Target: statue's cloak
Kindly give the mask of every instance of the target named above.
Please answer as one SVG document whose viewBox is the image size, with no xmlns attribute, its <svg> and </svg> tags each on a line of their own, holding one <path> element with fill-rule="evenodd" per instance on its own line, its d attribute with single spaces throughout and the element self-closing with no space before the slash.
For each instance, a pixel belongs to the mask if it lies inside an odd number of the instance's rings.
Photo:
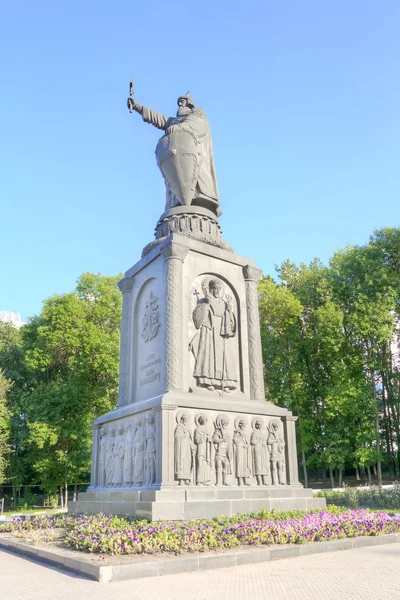
<svg viewBox="0 0 400 600">
<path fill-rule="evenodd" d="M 207 199 L 218 216 L 221 214 L 213 151 L 211 134 L 209 124 L 206 115 L 201 109 L 195 108 L 185 114 L 175 117 L 168 118 L 146 107 L 143 107 L 143 120 L 150 123 L 159 128 L 167 131 L 167 136 L 172 130 L 180 128 L 188 131 L 195 136 L 197 141 L 199 152 L 197 159 L 197 166 L 196 173 L 197 179 L 194 196 L 192 203 L 201 205 L 201 198 Z M 198 202 L 195 198 L 199 198 Z"/>
</svg>

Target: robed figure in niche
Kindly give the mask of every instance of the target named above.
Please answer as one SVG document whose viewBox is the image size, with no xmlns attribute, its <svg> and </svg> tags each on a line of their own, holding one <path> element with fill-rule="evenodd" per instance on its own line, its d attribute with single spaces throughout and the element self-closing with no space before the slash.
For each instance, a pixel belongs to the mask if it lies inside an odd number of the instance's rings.
<svg viewBox="0 0 400 600">
<path fill-rule="evenodd" d="M 226 392 L 230 392 L 238 387 L 238 379 L 234 349 L 231 340 L 236 334 L 237 327 L 233 304 L 232 297 L 224 294 L 224 285 L 218 278 L 208 278 L 201 283 L 206 298 L 199 301 L 193 312 L 193 321 L 198 331 L 190 344 L 190 348 L 193 352 L 195 357 L 195 366 L 193 374 L 197 381 L 197 385 L 212 391 L 216 389 Z"/>
<path fill-rule="evenodd" d="M 174 463 L 175 479 L 179 481 L 179 485 L 190 485 L 191 481 L 194 459 L 195 448 L 193 443 L 193 439 L 191 431 L 188 426 L 188 417 L 186 413 L 179 411 L 176 417 L 177 425 L 174 434 Z"/>
</svg>

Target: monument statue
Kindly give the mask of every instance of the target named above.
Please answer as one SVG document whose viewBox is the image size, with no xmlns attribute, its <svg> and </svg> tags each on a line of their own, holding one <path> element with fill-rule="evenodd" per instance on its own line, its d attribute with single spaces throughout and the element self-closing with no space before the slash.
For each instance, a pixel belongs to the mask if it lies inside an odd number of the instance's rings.
<svg viewBox="0 0 400 600">
<path fill-rule="evenodd" d="M 273 419 L 270 423 L 268 429 L 269 432 L 267 442 L 270 453 L 271 475 L 272 481 L 272 485 L 285 485 L 286 483 L 284 450 L 285 448 L 285 441 L 280 429 L 280 421 L 277 419 Z"/>
<path fill-rule="evenodd" d="M 234 470 L 238 485 L 250 485 L 246 479 L 252 475 L 251 468 L 251 459 L 249 442 L 245 433 L 246 422 L 243 417 L 237 417 L 235 420 L 235 431 L 233 436 L 234 460 Z"/>
<path fill-rule="evenodd" d="M 266 401 L 264 386 L 264 366 L 269 357 L 263 357 L 260 327 L 258 282 L 262 274 L 252 259 L 236 254 L 223 239 L 218 217 L 220 209 L 209 125 L 204 112 L 196 107 L 189 93 L 179 97 L 177 117 L 167 117 L 141 105 L 134 100 L 132 83 L 128 109 L 139 113 L 145 121 L 163 131 L 156 150 L 157 162 L 167 185 L 167 207 L 157 220 L 153 240 L 144 247 L 141 260 L 128 269 L 118 286 L 122 294 L 122 309 L 118 406 L 95 421 L 93 430 L 91 486 L 68 506 L 73 514 L 103 512 L 152 521 L 186 521 L 263 510 L 325 507 L 325 498 L 313 498 L 312 490 L 303 490 L 298 478 L 295 423 L 297 418 L 289 410 Z M 235 173 L 228 170 L 225 176 L 234 179 Z M 126 231 L 131 232 L 132 222 L 127 222 Z M 253 200 L 250 195 L 246 202 L 250 206 Z"/>
<path fill-rule="evenodd" d="M 223 414 L 222 415 L 218 415 L 214 424 L 214 432 L 212 440 L 215 450 L 216 486 L 222 485 L 227 486 L 229 485 L 226 479 L 226 476 L 231 474 L 232 446 L 230 437 L 227 433 L 227 428 L 229 424 L 229 418 Z"/>
<path fill-rule="evenodd" d="M 267 445 L 267 437 L 264 430 L 264 425 L 262 419 L 255 417 L 252 421 L 253 432 L 250 439 L 250 443 L 252 447 L 253 468 L 253 472 L 257 482 L 257 485 L 268 485 L 269 466 L 269 457 Z"/>
<path fill-rule="evenodd" d="M 177 99 L 178 107 L 176 117 L 168 117 L 138 103 L 133 96 L 133 86 L 131 83 L 131 94 L 127 101 L 128 109 L 139 113 L 144 121 L 165 132 L 158 142 L 156 149 L 156 159 L 166 185 L 166 211 L 176 206 L 200 206 L 213 212 L 217 217 L 221 214 L 210 129 L 205 112 L 201 109 L 196 107 L 192 98 L 189 94 L 182 95 Z"/>
<path fill-rule="evenodd" d="M 211 440 L 207 432 L 206 424 L 208 420 L 206 414 L 200 413 L 195 416 L 195 422 L 197 426 L 194 432 L 194 443 L 196 447 L 196 485 L 208 485 L 210 481 L 211 453 Z"/>
<path fill-rule="evenodd" d="M 199 387 L 204 387 L 211 391 L 218 389 L 225 393 L 238 388 L 238 376 L 236 372 L 236 363 L 232 348 L 229 344 L 229 338 L 236 336 L 236 318 L 234 313 L 232 299 L 229 295 L 225 296 L 223 283 L 217 278 L 209 278 L 202 283 L 205 298 L 199 301 L 193 312 L 193 321 L 198 331 L 190 343 L 190 348 L 195 356 L 194 376 Z"/>
<path fill-rule="evenodd" d="M 190 485 L 193 466 L 193 456 L 195 451 L 191 432 L 187 424 L 188 422 L 187 413 L 179 411 L 176 417 L 177 424 L 175 429 L 174 436 L 175 475 L 175 477 L 180 485 Z"/>
</svg>

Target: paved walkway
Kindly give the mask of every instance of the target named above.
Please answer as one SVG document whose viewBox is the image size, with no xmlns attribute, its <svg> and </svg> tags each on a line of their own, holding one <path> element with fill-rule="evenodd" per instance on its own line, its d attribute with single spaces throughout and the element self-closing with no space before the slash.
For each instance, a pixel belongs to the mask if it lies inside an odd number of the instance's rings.
<svg viewBox="0 0 400 600">
<path fill-rule="evenodd" d="M 246 566 L 201 572 L 102 584 L 47 567 L 4 551 L 0 550 L 0 598 L 6 600 L 69 600 L 73 599 L 94 600 L 170 600 L 353 600 L 400 600 L 400 543 L 380 546 L 312 555 Z"/>
</svg>

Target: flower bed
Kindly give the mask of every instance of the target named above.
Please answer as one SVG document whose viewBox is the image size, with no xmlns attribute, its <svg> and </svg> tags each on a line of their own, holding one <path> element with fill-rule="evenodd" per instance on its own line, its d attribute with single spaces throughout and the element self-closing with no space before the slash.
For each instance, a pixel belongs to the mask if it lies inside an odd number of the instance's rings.
<svg viewBox="0 0 400 600">
<path fill-rule="evenodd" d="M 0 526 L 0 531 L 15 532 L 19 537 L 24 536 L 27 541 L 54 538 L 53 530 L 59 531 L 59 541 L 63 546 L 86 552 L 104 555 L 173 553 L 180 554 L 192 552 L 219 551 L 242 546 L 252 546 L 276 544 L 300 544 L 317 541 L 328 541 L 350 537 L 371 536 L 400 532 L 400 518 L 383 513 L 370 513 L 365 510 L 344 511 L 334 506 L 326 510 L 273 512 L 260 511 L 249 515 L 237 515 L 231 519 L 222 517 L 210 520 L 196 520 L 188 522 L 136 522 L 120 517 L 109 517 L 103 514 L 73 517 L 69 515 L 22 519 Z"/>
</svg>

